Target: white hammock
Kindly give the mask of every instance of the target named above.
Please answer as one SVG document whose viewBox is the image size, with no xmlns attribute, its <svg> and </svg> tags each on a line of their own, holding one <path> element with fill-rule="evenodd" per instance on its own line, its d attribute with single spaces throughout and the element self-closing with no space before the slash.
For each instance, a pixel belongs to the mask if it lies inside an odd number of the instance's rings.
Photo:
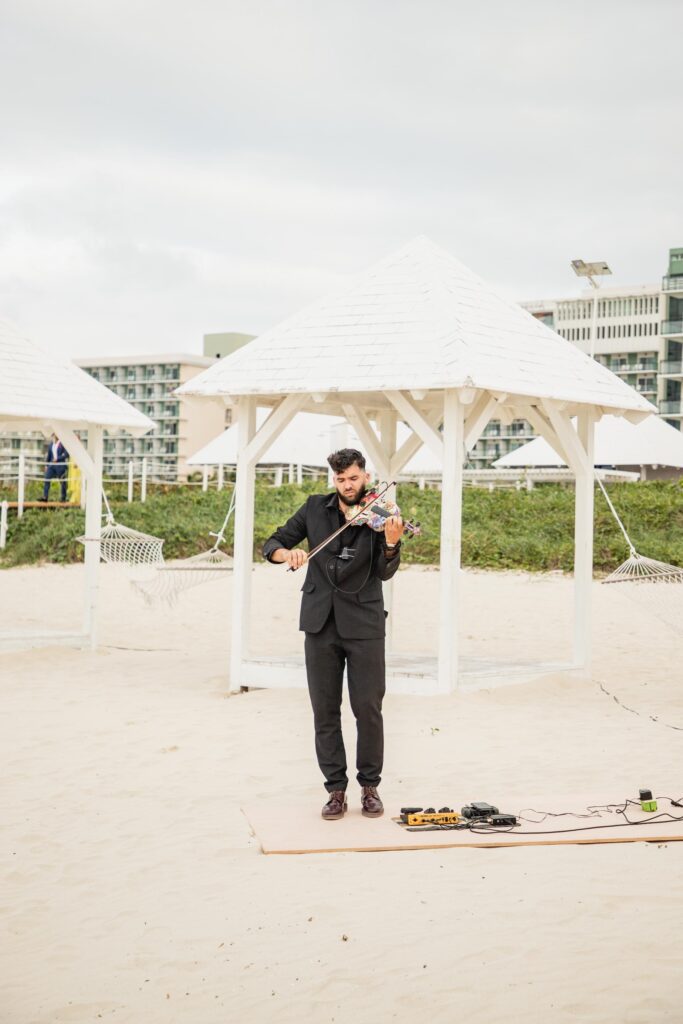
<svg viewBox="0 0 683 1024">
<path fill-rule="evenodd" d="M 196 586 L 219 579 L 233 569 L 233 558 L 218 549 L 225 540 L 225 531 L 235 506 L 235 491 L 233 490 L 229 509 L 219 533 L 209 533 L 216 538 L 213 547 L 209 550 L 184 559 L 157 565 L 155 575 L 147 579 L 131 581 L 131 585 L 144 599 L 150 605 L 158 601 L 164 601 L 171 606 L 176 603 L 179 593 Z"/>
<path fill-rule="evenodd" d="M 646 586 L 649 600 L 654 594 L 657 607 L 655 613 L 657 618 L 679 634 L 683 623 L 683 568 L 646 557 L 637 552 L 599 477 L 596 477 L 605 499 L 629 547 L 629 557 L 601 582 L 605 584 L 623 584 L 619 591 L 640 604 L 644 585 Z M 666 584 L 664 588 L 651 589 L 654 583 Z"/>
<path fill-rule="evenodd" d="M 603 581 L 603 583 L 636 582 L 657 582 L 678 583 L 683 582 L 683 568 L 648 558 L 637 552 L 600 478 L 596 477 L 605 499 L 628 545 L 630 553 L 628 558 Z"/>
<path fill-rule="evenodd" d="M 83 544 L 99 541 L 101 560 L 106 563 L 131 568 L 163 564 L 162 548 L 165 541 L 158 537 L 144 533 L 117 523 L 113 514 L 104 490 L 102 494 L 106 508 L 105 523 L 98 538 L 76 537 L 77 541 Z"/>
</svg>

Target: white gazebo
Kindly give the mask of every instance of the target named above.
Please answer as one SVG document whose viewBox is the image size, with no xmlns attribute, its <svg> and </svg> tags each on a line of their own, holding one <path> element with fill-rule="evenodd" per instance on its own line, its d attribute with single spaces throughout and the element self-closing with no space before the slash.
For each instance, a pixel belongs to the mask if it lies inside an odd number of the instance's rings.
<svg viewBox="0 0 683 1024">
<path fill-rule="evenodd" d="M 608 412 L 637 421 L 657 410 L 612 373 L 515 304 L 502 298 L 448 253 L 421 236 L 350 282 L 344 290 L 301 311 L 181 386 L 178 393 L 220 397 L 235 408 L 240 439 L 236 481 L 235 560 L 230 685 L 279 685 L 304 680 L 300 666 L 269 665 L 248 650 L 255 462 L 296 413 L 303 410 L 345 417 L 357 432 L 380 475 L 391 481 L 424 443 L 443 466 L 438 655 L 415 664 L 396 656 L 388 660 L 387 683 L 394 690 L 449 693 L 461 682 L 457 630 L 461 578 L 460 565 L 463 459 L 490 419 L 524 419 L 561 452 L 576 476 L 574 651 L 570 669 L 587 671 L 590 665 L 593 493 L 593 435 L 595 422 Z M 398 447 L 397 420 L 409 426 L 412 435 Z M 272 410 L 262 426 L 256 430 L 256 407 Z"/>
<path fill-rule="evenodd" d="M 76 366 L 39 347 L 6 322 L 0 320 L 0 431 L 41 431 L 46 434 L 56 433 L 80 468 L 86 485 L 86 537 L 91 538 L 85 547 L 85 604 L 82 630 L 65 633 L 43 631 L 29 634 L 0 634 L 0 647 L 57 643 L 88 643 L 94 647 L 96 642 L 95 621 L 100 553 L 99 537 L 101 525 L 103 438 L 104 429 L 122 429 L 136 436 L 143 435 L 155 426 L 153 422 Z M 76 435 L 76 430 L 87 431 L 87 447 Z"/>
<path fill-rule="evenodd" d="M 642 479 L 657 475 L 657 471 L 666 471 L 658 475 L 678 476 L 683 474 L 683 433 L 658 417 L 652 416 L 636 424 L 612 415 L 606 415 L 596 424 L 594 450 L 594 466 L 610 467 L 639 470 Z M 504 455 L 493 464 L 500 469 L 566 466 L 566 461 L 551 443 L 541 436 Z"/>
</svg>

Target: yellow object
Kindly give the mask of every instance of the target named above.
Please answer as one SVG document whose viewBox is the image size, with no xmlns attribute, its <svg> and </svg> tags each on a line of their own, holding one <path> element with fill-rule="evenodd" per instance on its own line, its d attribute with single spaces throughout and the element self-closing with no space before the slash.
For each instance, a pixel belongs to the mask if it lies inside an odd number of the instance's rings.
<svg viewBox="0 0 683 1024">
<path fill-rule="evenodd" d="M 69 501 L 76 504 L 80 504 L 81 498 L 81 470 L 71 459 L 68 463 L 67 486 L 67 496 Z"/>
<path fill-rule="evenodd" d="M 454 811 L 442 812 L 430 812 L 426 813 L 421 811 L 406 814 L 404 823 L 409 826 L 432 825 L 456 824 L 462 820 L 462 815 Z"/>
</svg>

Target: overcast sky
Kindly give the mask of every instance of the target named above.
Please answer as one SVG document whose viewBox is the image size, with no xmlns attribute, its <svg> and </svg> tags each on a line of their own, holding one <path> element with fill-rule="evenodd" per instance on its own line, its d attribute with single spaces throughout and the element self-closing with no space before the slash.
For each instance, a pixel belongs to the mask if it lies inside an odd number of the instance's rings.
<svg viewBox="0 0 683 1024">
<path fill-rule="evenodd" d="M 38 341 L 70 356 L 161 351 L 201 351 L 203 333 L 219 331 L 261 332 L 412 238 L 425 233 L 510 297 L 520 299 L 575 294 L 578 283 L 568 266 L 570 258 L 608 259 L 617 284 L 655 282 L 666 269 L 667 249 L 683 243 L 682 63 L 683 5 L 677 0 L 582 2 L 419 0 L 219 0 L 116 0 L 2 0 L 0 7 L 0 83 L 2 99 L 2 156 L 0 162 L 0 317 L 10 319 Z"/>
</svg>

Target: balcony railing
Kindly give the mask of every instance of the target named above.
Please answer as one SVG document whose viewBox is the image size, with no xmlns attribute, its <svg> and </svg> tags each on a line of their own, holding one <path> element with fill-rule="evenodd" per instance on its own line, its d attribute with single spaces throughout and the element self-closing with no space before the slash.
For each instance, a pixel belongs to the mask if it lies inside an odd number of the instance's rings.
<svg viewBox="0 0 683 1024">
<path fill-rule="evenodd" d="M 677 400 L 670 400 L 660 401 L 659 406 L 660 413 L 664 415 L 673 415 L 678 416 L 683 414 L 683 402 L 679 399 Z"/>
<path fill-rule="evenodd" d="M 639 363 L 637 364 L 615 364 L 611 365 L 607 364 L 607 368 L 616 374 L 626 374 L 640 372 L 650 372 L 654 373 L 657 371 L 657 367 L 656 363 Z"/>
<path fill-rule="evenodd" d="M 660 370 L 661 373 L 675 376 L 683 375 L 683 362 L 680 360 L 666 360 L 661 363 Z"/>
<path fill-rule="evenodd" d="M 683 294 L 683 276 L 679 275 L 677 276 L 664 276 L 662 280 L 662 290 L 667 293 L 674 293 L 678 292 Z"/>
<path fill-rule="evenodd" d="M 660 334 L 666 336 L 679 335 L 683 336 L 683 320 L 679 319 L 677 320 L 671 320 L 663 321 L 661 325 Z"/>
</svg>

